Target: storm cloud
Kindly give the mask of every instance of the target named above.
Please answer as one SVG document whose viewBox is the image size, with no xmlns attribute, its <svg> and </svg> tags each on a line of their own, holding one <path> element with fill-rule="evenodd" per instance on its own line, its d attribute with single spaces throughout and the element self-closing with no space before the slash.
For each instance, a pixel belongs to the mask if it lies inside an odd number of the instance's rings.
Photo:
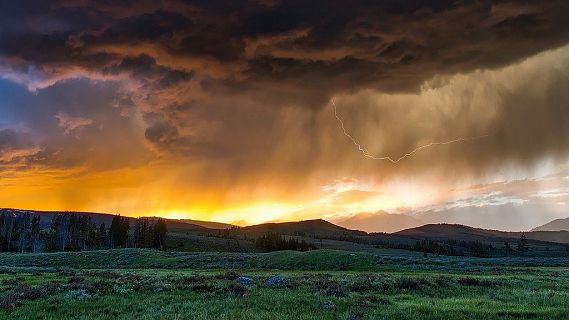
<svg viewBox="0 0 569 320">
<path fill-rule="evenodd" d="M 463 1 L 438 0 L 334 1 L 224 0 L 202 1 L 46 1 L 26 0 L 0 2 L 0 78 L 26 88 L 30 96 L 0 105 L 0 125 L 24 125 L 29 133 L 27 145 L 14 137 L 12 131 L 0 131 L 0 150 L 6 159 L 7 150 L 50 150 L 51 160 L 41 165 L 103 170 L 169 164 L 174 185 L 194 184 L 223 196 L 215 196 L 216 201 L 232 201 L 232 187 L 252 198 L 278 184 L 278 191 L 268 193 L 291 196 L 306 184 L 313 190 L 336 179 L 350 177 L 383 183 L 392 179 L 444 172 L 444 180 L 479 178 L 514 167 L 532 171 L 546 161 L 565 161 L 569 147 L 569 96 L 565 87 L 569 79 L 569 2 L 561 0 Z M 341 132 L 329 103 L 334 97 L 347 129 L 373 155 L 398 157 L 428 142 L 485 135 L 484 139 L 428 149 L 396 165 L 363 157 L 356 146 Z"/>
</svg>

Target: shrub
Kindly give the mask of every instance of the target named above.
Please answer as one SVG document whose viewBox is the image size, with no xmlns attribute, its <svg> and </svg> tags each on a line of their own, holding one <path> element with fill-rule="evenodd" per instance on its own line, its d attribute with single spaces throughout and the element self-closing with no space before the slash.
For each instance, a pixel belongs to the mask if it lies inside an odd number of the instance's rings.
<svg viewBox="0 0 569 320">
<path fill-rule="evenodd" d="M 1 284 L 2 286 L 15 287 L 25 284 L 25 280 L 23 278 L 19 277 L 15 278 L 7 279 L 2 279 Z"/>
<path fill-rule="evenodd" d="M 43 287 L 34 287 L 27 285 L 29 286 L 22 286 L 17 292 L 20 296 L 22 300 L 33 300 L 44 297 L 48 294 L 50 293 L 43 289 Z"/>
<path fill-rule="evenodd" d="M 334 281 L 333 281 L 326 277 L 319 277 L 310 291 L 314 292 L 318 292 L 323 295 L 328 296 L 340 297 L 344 297 L 348 295 L 348 291 L 345 287 Z"/>
<path fill-rule="evenodd" d="M 265 285 L 271 287 L 288 287 L 290 284 L 289 278 L 282 276 L 275 275 L 277 276 L 272 276 L 265 281 Z"/>
<path fill-rule="evenodd" d="M 85 278 L 81 276 L 71 276 L 68 280 L 68 284 L 82 284 L 85 280 Z"/>
<path fill-rule="evenodd" d="M 229 293 L 233 295 L 240 296 L 244 296 L 248 294 L 249 293 L 249 289 L 246 287 L 240 284 L 235 282 L 231 282 L 228 286 L 226 290 Z"/>
<path fill-rule="evenodd" d="M 103 271 L 97 270 L 93 270 L 91 271 L 87 271 L 82 274 L 89 277 L 95 277 L 109 279 L 119 279 L 125 276 L 126 275 L 113 271 L 107 270 Z"/>
<path fill-rule="evenodd" d="M 173 281 L 177 281 L 175 282 L 182 285 L 190 285 L 204 282 L 208 279 L 204 276 L 200 275 L 193 275 L 191 276 L 183 276 L 176 279 L 172 279 Z"/>
<path fill-rule="evenodd" d="M 132 293 L 132 290 L 129 288 L 119 286 L 115 286 L 112 288 L 112 292 L 115 294 L 123 295 L 127 294 Z"/>
<path fill-rule="evenodd" d="M 57 306 L 61 304 L 61 302 L 58 298 L 54 297 L 52 297 L 48 299 L 47 302 L 50 306 Z"/>
<path fill-rule="evenodd" d="M 426 280 L 417 278 L 405 277 L 401 277 L 396 280 L 395 286 L 400 289 L 409 290 L 417 290 L 421 289 L 422 286 L 427 284 L 428 283 Z"/>
<path fill-rule="evenodd" d="M 0 309 L 12 309 L 16 307 L 20 300 L 20 299 L 16 294 L 12 293 L 8 293 L 0 298 Z"/>
<path fill-rule="evenodd" d="M 494 281 L 486 279 L 482 279 L 471 277 L 462 277 L 457 280 L 458 284 L 468 286 L 474 286 L 485 287 L 487 288 L 497 286 L 499 283 L 496 281 Z"/>
<path fill-rule="evenodd" d="M 79 290 L 75 290 L 67 291 L 64 295 L 65 299 L 74 300 L 87 300 L 93 298 L 94 296 L 83 289 L 77 289 Z"/>
<path fill-rule="evenodd" d="M 350 291 L 359 292 L 369 292 L 374 290 L 374 284 L 371 280 L 367 280 L 362 278 L 358 278 L 348 284 L 348 288 Z"/>
<path fill-rule="evenodd" d="M 218 278 L 232 281 L 239 277 L 240 276 L 237 272 L 233 271 L 229 271 L 231 272 L 227 272 L 224 274 L 219 276 Z"/>
<path fill-rule="evenodd" d="M 245 286 L 249 286 L 253 285 L 253 279 L 250 277 L 241 276 L 241 277 L 236 278 L 235 281 L 240 284 Z"/>
<path fill-rule="evenodd" d="M 139 274 L 127 273 L 128 274 L 124 274 L 120 277 L 120 281 L 123 282 L 139 282 L 145 280 L 145 278 Z"/>
<path fill-rule="evenodd" d="M 452 284 L 453 283 L 451 278 L 444 276 L 440 276 L 435 278 L 435 284 L 439 287 L 448 286 Z"/>
<path fill-rule="evenodd" d="M 169 289 L 170 284 L 157 277 L 152 277 L 144 278 L 140 277 L 140 280 L 124 281 L 119 282 L 129 287 L 133 290 L 137 292 L 161 292 Z"/>
<path fill-rule="evenodd" d="M 336 306 L 335 306 L 334 302 L 328 300 L 321 303 L 320 306 L 322 309 L 327 310 L 335 309 Z"/>
</svg>

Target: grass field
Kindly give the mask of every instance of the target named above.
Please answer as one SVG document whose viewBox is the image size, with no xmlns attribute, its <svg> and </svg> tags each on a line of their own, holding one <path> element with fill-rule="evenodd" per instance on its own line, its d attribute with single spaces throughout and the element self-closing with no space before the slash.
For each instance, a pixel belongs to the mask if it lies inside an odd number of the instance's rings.
<svg viewBox="0 0 569 320">
<path fill-rule="evenodd" d="M 75 253 L 34 254 L 0 254 L 0 318 L 6 319 L 296 319 L 569 319 L 569 268 L 563 259 L 481 259 L 477 258 L 424 256 L 404 251 L 385 250 L 374 253 L 354 253 L 330 250 L 318 250 L 310 252 L 276 252 L 264 254 L 190 253 L 161 252 L 149 250 L 126 249 Z"/>
</svg>

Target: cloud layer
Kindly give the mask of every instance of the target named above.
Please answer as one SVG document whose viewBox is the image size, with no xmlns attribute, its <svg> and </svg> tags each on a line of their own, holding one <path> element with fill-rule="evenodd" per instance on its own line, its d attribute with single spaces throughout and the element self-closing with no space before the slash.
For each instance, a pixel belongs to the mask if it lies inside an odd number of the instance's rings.
<svg viewBox="0 0 569 320">
<path fill-rule="evenodd" d="M 367 182 L 380 191 L 398 181 L 420 180 L 437 190 L 448 189 L 467 180 L 507 179 L 539 170 L 544 160 L 564 161 L 569 150 L 567 91 L 564 86 L 569 79 L 569 3 L 565 1 L 350 1 L 164 1 L 26 1 L 0 3 L 0 91 L 3 95 L 0 107 L 0 161 L 11 162 L 25 158 L 29 170 L 68 170 L 86 178 L 112 170 L 139 170 L 137 183 L 130 180 L 115 191 L 96 191 L 101 202 L 117 203 L 99 207 L 134 211 L 172 208 L 203 199 L 220 207 L 254 201 L 289 202 L 312 208 L 308 203 L 326 196 L 322 186 L 347 177 Z M 373 154 L 397 157 L 423 144 L 488 134 L 485 139 L 455 145 L 431 147 L 398 165 L 365 159 L 343 134 L 333 116 L 329 100 L 335 97 L 348 131 Z M 140 197 L 140 184 L 181 191 L 182 199 L 172 200 L 173 194 L 160 196 L 147 209 L 135 200 L 119 200 L 121 191 L 127 197 Z M 67 199 L 70 195 L 51 190 L 45 194 Z M 12 174 L 26 174 L 24 169 L 11 169 Z M 303 216 L 324 214 L 321 209 Z"/>
</svg>

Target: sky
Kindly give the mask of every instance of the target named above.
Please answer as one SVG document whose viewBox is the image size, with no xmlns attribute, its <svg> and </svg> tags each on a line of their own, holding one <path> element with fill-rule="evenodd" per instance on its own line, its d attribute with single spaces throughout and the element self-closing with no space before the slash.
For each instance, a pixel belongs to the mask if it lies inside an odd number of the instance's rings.
<svg viewBox="0 0 569 320">
<path fill-rule="evenodd" d="M 323 218 L 340 224 L 349 219 L 362 219 L 365 231 L 382 231 L 367 218 L 387 214 L 404 215 L 430 222 L 450 222 L 501 230 L 526 230 L 554 219 L 569 217 L 569 4 L 566 0 L 460 1 L 436 0 L 335 1 L 223 0 L 170 1 L 128 0 L 113 1 L 25 0 L 0 2 L 0 207 L 48 210 L 73 210 L 118 213 L 130 216 L 157 216 L 221 221 L 244 225 L 266 222 Z"/>
</svg>

